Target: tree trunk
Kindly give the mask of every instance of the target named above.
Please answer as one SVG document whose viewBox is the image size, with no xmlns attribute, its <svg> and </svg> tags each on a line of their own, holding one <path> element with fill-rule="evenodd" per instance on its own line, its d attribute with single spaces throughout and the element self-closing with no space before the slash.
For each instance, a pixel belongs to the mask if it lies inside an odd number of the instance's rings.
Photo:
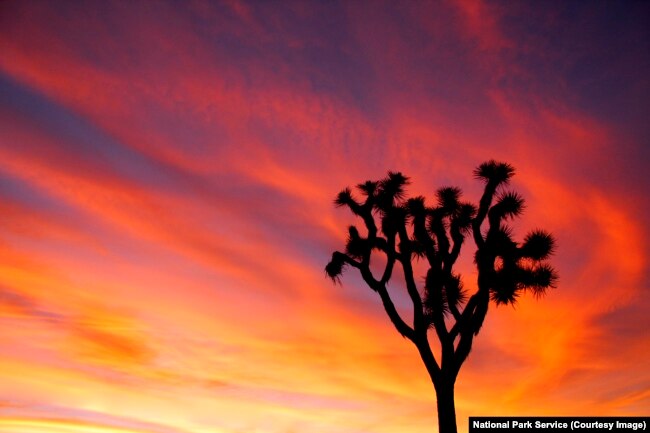
<svg viewBox="0 0 650 433">
<path fill-rule="evenodd" d="M 435 387 L 437 396 L 437 405 L 439 428 L 439 433 L 457 433 L 457 429 L 454 396 L 454 382 L 443 379 L 442 383 Z"/>
</svg>

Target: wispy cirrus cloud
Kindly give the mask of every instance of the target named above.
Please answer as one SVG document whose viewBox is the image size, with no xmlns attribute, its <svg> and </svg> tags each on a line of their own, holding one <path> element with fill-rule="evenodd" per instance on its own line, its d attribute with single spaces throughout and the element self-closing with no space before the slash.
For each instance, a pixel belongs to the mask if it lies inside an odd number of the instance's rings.
<svg viewBox="0 0 650 433">
<path fill-rule="evenodd" d="M 0 34 L 0 103 L 1 319 L 15 334 L 4 335 L 0 361 L 10 392 L 0 398 L 49 405 L 48 417 L 68 423 L 85 422 L 84 411 L 144 422 L 120 425 L 100 421 L 97 425 L 149 431 L 153 420 L 178 431 L 395 431 L 424 431 L 434 424 L 434 395 L 414 352 L 392 330 L 372 293 L 350 274 L 343 287 L 330 285 L 321 270 L 333 248 L 340 248 L 353 217 L 332 207 L 333 196 L 342 188 L 398 169 L 412 177 L 411 193 L 430 196 L 438 185 L 461 185 L 468 199 L 478 200 L 481 185 L 470 178 L 473 166 L 488 158 L 510 160 L 519 170 L 512 185 L 528 198 L 525 217 L 515 229 L 518 237 L 539 225 L 557 234 L 560 287 L 542 300 L 524 298 L 515 309 L 494 308 L 460 379 L 457 404 L 460 419 L 475 413 L 639 413 L 647 399 L 648 378 L 639 368 L 647 358 L 643 291 L 647 284 L 647 245 L 643 126 L 636 120 L 647 83 L 631 66 L 645 45 L 627 43 L 641 34 L 633 13 L 611 6 L 625 19 L 610 22 L 605 9 L 558 5 L 546 9 L 527 3 L 505 7 L 497 2 L 453 1 L 434 4 L 284 4 L 198 1 L 181 8 L 171 4 L 91 5 L 4 4 Z M 621 35 L 596 45 L 588 42 L 611 24 Z M 473 287 L 470 250 L 463 263 L 467 286 Z M 13 418 L 37 422 L 34 404 Z M 616 95 L 594 91 L 611 85 L 621 89 Z M 612 114 L 616 105 L 631 115 Z"/>
</svg>

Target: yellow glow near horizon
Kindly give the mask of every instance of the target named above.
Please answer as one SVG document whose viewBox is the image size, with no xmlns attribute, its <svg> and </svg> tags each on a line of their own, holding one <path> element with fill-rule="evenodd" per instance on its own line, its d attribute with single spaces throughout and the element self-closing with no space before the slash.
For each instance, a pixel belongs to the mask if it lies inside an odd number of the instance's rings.
<svg viewBox="0 0 650 433">
<path fill-rule="evenodd" d="M 139 430 L 117 427 L 94 425 L 73 420 L 58 420 L 22 419 L 2 418 L 0 421 L 0 432 L 7 433 L 150 433 L 144 430 Z"/>
<path fill-rule="evenodd" d="M 525 213 L 511 224 L 518 242 L 535 227 L 548 230 L 558 238 L 558 249 L 551 261 L 560 273 L 559 287 L 540 299 L 524 295 L 515 307 L 492 306 L 456 383 L 456 411 L 461 433 L 470 415 L 643 415 L 650 405 L 650 352 L 648 278 L 646 123 L 632 116 L 648 78 L 638 72 L 639 30 L 632 26 L 620 28 L 612 42 L 635 41 L 606 51 L 580 31 L 602 29 L 591 22 L 568 22 L 560 3 L 537 8 L 527 1 L 508 9 L 484 0 L 451 0 L 443 2 L 265 2 L 243 0 L 160 2 L 0 2 L 0 385 L 0 433 L 395 433 L 436 432 L 435 392 L 414 346 L 395 332 L 377 296 L 350 267 L 338 286 L 325 278 L 324 268 L 334 250 L 344 250 L 347 226 L 364 223 L 331 202 L 341 189 L 399 170 L 411 178 L 408 196 L 424 195 L 433 206 L 437 187 L 459 186 L 466 201 L 479 202 L 483 185 L 471 176 L 473 168 L 489 158 L 511 162 L 517 171 L 510 186 L 526 198 Z M 473 240 L 467 238 L 458 268 L 468 289 L 476 288 Z M 412 319 L 408 297 L 397 269 L 388 287 L 407 323 Z M 603 9 L 624 7 L 610 3 L 579 18 L 607 21 Z M 536 26 L 561 28 L 567 39 L 547 35 Z M 419 260 L 415 278 L 422 289 L 426 260 Z M 642 17 L 628 5 L 610 16 Z"/>
</svg>

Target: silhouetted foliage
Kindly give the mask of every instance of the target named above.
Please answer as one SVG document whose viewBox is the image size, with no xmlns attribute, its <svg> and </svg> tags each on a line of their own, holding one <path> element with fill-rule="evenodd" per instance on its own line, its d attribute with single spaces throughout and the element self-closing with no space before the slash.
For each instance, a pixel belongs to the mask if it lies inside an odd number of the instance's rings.
<svg viewBox="0 0 650 433">
<path fill-rule="evenodd" d="M 518 193 L 506 189 L 516 170 L 511 165 L 491 160 L 474 169 L 474 177 L 486 184 L 478 206 L 462 200 L 462 191 L 455 187 L 442 187 L 435 192 L 436 204 L 428 207 L 423 196 L 407 198 L 405 191 L 410 179 L 400 173 L 389 172 L 384 179 L 357 184 L 362 199 L 355 198 L 351 189 L 345 188 L 335 199 L 335 206 L 346 207 L 363 220 L 365 235 L 355 226 L 350 226 L 344 253 L 336 251 L 325 268 L 326 274 L 337 283 L 348 266 L 357 269 L 368 286 L 379 294 L 386 312 L 398 332 L 416 346 L 429 374 L 437 394 L 440 433 L 453 433 L 457 431 L 454 400 L 454 385 L 461 366 L 469 354 L 474 338 L 480 331 L 491 300 L 497 304 L 514 304 L 526 290 L 539 297 L 557 284 L 557 273 L 546 261 L 555 249 L 555 241 L 552 235 L 542 230 L 535 230 L 526 235 L 522 243 L 516 242 L 508 223 L 521 215 L 525 208 L 524 199 Z M 453 270 L 465 239 L 470 236 L 476 245 L 475 262 L 478 272 L 477 291 L 470 296 L 464 287 L 461 276 Z M 386 287 L 396 264 L 402 266 L 406 289 L 413 305 L 413 323 L 407 324 L 396 309 Z M 428 267 L 422 288 L 417 285 L 412 263 L 416 259 L 426 259 Z M 380 276 L 372 273 L 370 263 L 372 254 L 384 254 L 386 264 Z M 435 333 L 441 348 L 440 359 L 436 359 L 429 343 L 429 329 Z"/>
</svg>

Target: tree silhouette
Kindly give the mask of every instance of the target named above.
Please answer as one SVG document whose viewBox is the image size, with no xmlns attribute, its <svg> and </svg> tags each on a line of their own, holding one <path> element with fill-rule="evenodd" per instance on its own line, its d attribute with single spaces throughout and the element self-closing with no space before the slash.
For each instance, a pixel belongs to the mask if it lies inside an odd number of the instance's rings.
<svg viewBox="0 0 650 433">
<path fill-rule="evenodd" d="M 525 202 L 518 193 L 505 190 L 516 170 L 509 164 L 490 160 L 474 170 L 474 177 L 484 182 L 484 190 L 478 206 L 461 200 L 461 189 L 453 187 L 440 188 L 436 193 L 437 205 L 429 207 L 422 196 L 407 199 L 405 189 L 410 179 L 400 173 L 389 172 L 386 178 L 376 181 L 368 181 L 356 186 L 364 199 L 355 199 L 350 188 L 341 191 L 335 200 L 336 207 L 346 207 L 363 220 L 367 233 L 364 237 L 355 226 L 350 226 L 345 252 L 336 251 L 325 268 L 326 274 L 337 283 L 347 266 L 357 269 L 368 286 L 380 296 L 386 313 L 399 333 L 415 345 L 436 391 L 439 428 L 441 433 L 457 433 L 454 397 L 454 385 L 460 369 L 470 352 L 474 338 L 479 333 L 491 300 L 497 304 L 514 304 L 522 293 L 529 291 L 536 296 L 542 296 L 549 287 L 555 287 L 557 273 L 546 261 L 555 249 L 554 237 L 543 230 L 531 231 L 520 244 L 515 242 L 508 222 L 521 215 Z M 477 248 L 474 261 L 478 272 L 476 292 L 469 296 L 463 285 L 461 276 L 453 270 L 466 236 L 471 236 Z M 413 325 L 407 324 L 395 307 L 387 288 L 396 264 L 402 267 L 407 292 L 413 304 Z M 427 261 L 428 268 L 423 287 L 418 288 L 412 262 L 420 258 Z M 385 266 L 380 276 L 371 271 L 372 253 L 385 256 Z M 436 359 L 429 343 L 430 328 L 440 344 L 440 359 Z"/>
</svg>

